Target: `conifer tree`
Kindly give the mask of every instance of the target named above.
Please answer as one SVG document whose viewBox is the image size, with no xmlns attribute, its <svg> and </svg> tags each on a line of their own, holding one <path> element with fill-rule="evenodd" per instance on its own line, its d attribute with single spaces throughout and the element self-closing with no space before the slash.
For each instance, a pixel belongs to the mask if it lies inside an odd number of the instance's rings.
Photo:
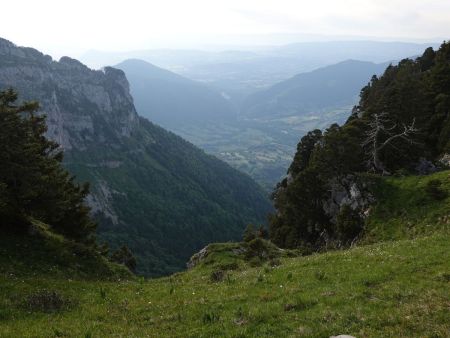
<svg viewBox="0 0 450 338">
<path fill-rule="evenodd" d="M 87 184 L 81 185 L 75 183 L 74 179 L 62 166 L 63 154 L 58 144 L 44 137 L 47 130 L 44 116 L 35 114 L 39 107 L 37 102 L 16 103 L 18 96 L 14 90 L 0 91 L 0 205 L 0 224 L 3 229 L 16 231 L 26 229 L 32 220 L 38 220 L 49 224 L 53 230 L 79 242 L 90 243 L 94 242 L 95 223 L 89 218 L 89 209 L 83 202 L 89 191 Z"/>
</svg>

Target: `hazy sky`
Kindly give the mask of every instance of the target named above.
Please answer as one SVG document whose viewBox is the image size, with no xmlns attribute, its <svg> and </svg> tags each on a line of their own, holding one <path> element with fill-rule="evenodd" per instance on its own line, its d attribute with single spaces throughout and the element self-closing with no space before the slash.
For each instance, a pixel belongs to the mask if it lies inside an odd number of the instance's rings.
<svg viewBox="0 0 450 338">
<path fill-rule="evenodd" d="M 2 16 L 0 22 L 0 36 L 21 45 L 35 47 L 53 55 L 77 53 L 87 49 L 116 50 L 145 49 L 165 47 L 193 47 L 203 44 L 228 44 L 265 43 L 261 35 L 277 33 L 289 33 L 302 34 L 303 39 L 318 40 L 322 34 L 333 39 L 350 36 L 363 38 L 372 37 L 380 39 L 418 41 L 437 41 L 450 37 L 450 0 L 241 0 L 128 0 L 124 1 L 108 0 L 10 0 L 2 4 Z M 266 43 L 273 43 L 269 38 Z"/>
</svg>

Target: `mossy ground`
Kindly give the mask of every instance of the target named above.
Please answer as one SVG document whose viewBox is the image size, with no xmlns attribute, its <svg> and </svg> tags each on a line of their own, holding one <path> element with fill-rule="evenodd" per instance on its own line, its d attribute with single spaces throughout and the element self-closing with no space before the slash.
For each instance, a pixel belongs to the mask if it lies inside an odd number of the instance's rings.
<svg viewBox="0 0 450 338">
<path fill-rule="evenodd" d="M 448 337 L 450 332 L 450 233 L 447 227 L 436 221 L 448 210 L 448 200 L 422 202 L 423 209 L 410 208 L 417 203 L 415 191 L 429 178 L 390 178 L 386 180 L 387 187 L 396 193 L 388 193 L 390 200 L 378 204 L 371 216 L 371 230 L 379 229 L 381 239 L 392 237 L 397 240 L 371 244 L 350 249 L 302 257 L 279 256 L 279 266 L 267 263 L 252 268 L 240 255 L 236 257 L 230 252 L 239 248 L 239 244 L 218 244 L 212 246 L 212 252 L 204 262 L 191 270 L 168 277 L 150 280 L 129 277 L 125 274 L 110 275 L 102 260 L 66 256 L 62 259 L 56 258 L 44 260 L 46 252 L 62 249 L 48 239 L 46 247 L 33 242 L 17 244 L 10 240 L 2 240 L 0 260 L 0 337 L 327 337 L 343 333 L 361 337 Z M 65 302 L 59 309 L 36 309 L 26 305 L 31 295 L 42 294 L 43 290 L 54 292 Z M 403 227 L 406 220 L 428 230 L 410 233 L 405 230 L 395 230 L 390 227 Z M 212 279 L 214 271 L 224 271 L 223 278 Z M 410 211 L 396 216 L 395 208 L 400 207 Z M 448 172 L 436 174 L 445 178 Z M 410 189 L 409 193 L 401 192 Z"/>
</svg>

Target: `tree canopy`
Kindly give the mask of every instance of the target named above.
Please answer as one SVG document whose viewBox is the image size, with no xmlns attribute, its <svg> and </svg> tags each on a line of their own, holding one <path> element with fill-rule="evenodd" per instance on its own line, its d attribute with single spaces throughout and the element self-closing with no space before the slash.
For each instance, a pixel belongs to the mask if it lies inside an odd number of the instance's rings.
<svg viewBox="0 0 450 338">
<path fill-rule="evenodd" d="M 31 102 L 17 103 L 18 94 L 13 90 L 0 91 L 0 207 L 1 230 L 19 232 L 24 231 L 33 220 L 40 221 L 50 225 L 53 230 L 73 240 L 85 243 L 93 243 L 96 224 L 89 217 L 89 208 L 84 204 L 84 199 L 89 192 L 88 184 L 78 185 L 73 178 L 61 165 L 63 154 L 58 144 L 45 137 L 46 129 L 45 116 L 35 114 L 39 107 L 38 102 Z"/>
<path fill-rule="evenodd" d="M 270 232 L 271 239 L 279 246 L 286 247 L 310 246 L 322 247 L 330 237 L 345 243 L 353 239 L 362 228 L 363 211 L 356 206 L 349 209 L 349 203 L 341 203 L 338 210 L 330 210 L 330 201 L 334 204 L 335 194 L 341 192 L 339 187 L 347 187 L 349 191 L 352 185 L 357 184 L 358 178 L 371 171 L 377 174 L 388 174 L 401 170 L 414 172 L 421 161 L 437 162 L 439 158 L 450 151 L 450 43 L 444 42 L 438 51 L 429 48 L 416 60 L 404 59 L 397 65 L 390 65 L 381 77 L 373 76 L 369 83 L 361 90 L 359 105 L 354 108 L 350 117 L 343 126 L 333 125 L 323 132 L 316 130 L 310 132 L 300 140 L 295 156 L 286 178 L 278 184 L 273 194 L 276 213 L 271 217 Z"/>
</svg>

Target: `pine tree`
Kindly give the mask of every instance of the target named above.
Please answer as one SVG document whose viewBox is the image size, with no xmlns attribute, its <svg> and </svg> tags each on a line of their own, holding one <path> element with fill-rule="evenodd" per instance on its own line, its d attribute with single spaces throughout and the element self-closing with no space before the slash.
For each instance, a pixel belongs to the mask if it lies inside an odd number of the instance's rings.
<svg viewBox="0 0 450 338">
<path fill-rule="evenodd" d="M 256 238 L 256 232 L 254 227 L 253 224 L 248 224 L 243 234 L 243 241 L 245 242 L 249 242 Z"/>
<path fill-rule="evenodd" d="M 17 94 L 11 89 L 0 91 L 0 202 L 3 206 L 0 210 L 1 224 L 3 229 L 16 231 L 25 229 L 32 219 L 38 220 L 49 224 L 53 230 L 79 242 L 94 243 L 94 232 L 96 226 L 89 217 L 89 208 L 84 204 L 84 200 L 89 192 L 88 184 L 80 185 L 75 183 L 74 179 L 62 166 L 63 154 L 58 144 L 44 137 L 47 130 L 45 122 L 45 116 L 36 115 L 39 106 L 37 102 L 27 102 L 17 105 Z"/>
</svg>

